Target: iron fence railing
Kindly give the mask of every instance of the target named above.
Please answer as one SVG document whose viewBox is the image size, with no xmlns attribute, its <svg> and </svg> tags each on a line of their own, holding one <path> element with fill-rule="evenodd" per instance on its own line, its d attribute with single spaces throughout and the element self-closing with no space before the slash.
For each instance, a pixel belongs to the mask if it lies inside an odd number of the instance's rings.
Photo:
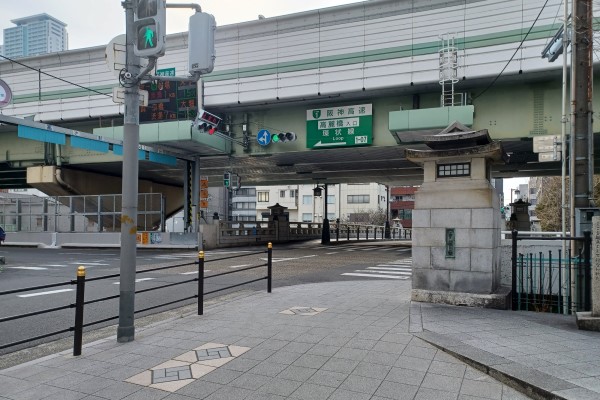
<svg viewBox="0 0 600 400">
<path fill-rule="evenodd" d="M 257 252 L 240 254 L 206 261 L 204 257 L 204 252 L 200 250 L 198 260 L 190 263 L 185 263 L 144 269 L 135 273 L 141 274 L 193 265 L 198 265 L 198 277 L 134 291 L 137 294 L 169 288 L 197 281 L 197 292 L 193 295 L 135 310 L 135 315 L 159 308 L 179 303 L 193 299 L 197 299 L 198 315 L 204 315 L 204 296 L 262 280 L 267 280 L 267 290 L 270 294 L 272 290 L 272 244 L 268 243 L 267 250 Z M 84 322 L 84 314 L 85 306 L 111 300 L 118 299 L 119 295 L 106 296 L 85 301 L 85 291 L 86 283 L 120 277 L 120 274 L 105 275 L 86 279 L 86 267 L 80 266 L 77 271 L 77 278 L 74 280 L 5 291 L 0 292 L 0 300 L 4 296 L 42 289 L 76 285 L 75 302 L 55 307 L 0 318 L 0 324 L 69 309 L 75 309 L 74 325 L 66 328 L 52 331 L 7 343 L 0 343 L 0 350 L 9 348 L 74 331 L 73 340 L 73 356 L 81 355 L 83 339 L 83 329 L 95 325 L 118 319 L 118 315 L 86 322 Z M 212 262 L 267 253 L 267 259 L 266 263 L 216 274 L 205 276 L 204 266 L 206 262 Z M 267 267 L 267 275 L 262 277 L 219 288 L 208 292 L 204 292 L 204 281 L 212 278 L 255 269 L 260 267 Z"/>
<path fill-rule="evenodd" d="M 512 309 L 532 311 L 571 314 L 577 311 L 589 311 L 591 307 L 591 235 L 590 231 L 585 231 L 583 237 L 560 236 L 551 237 L 545 236 L 536 237 L 529 235 L 521 238 L 518 231 L 512 231 Z M 583 243 L 580 253 L 571 258 L 560 249 L 555 252 L 548 250 L 546 255 L 542 252 L 523 254 L 518 251 L 518 240 L 533 240 L 581 242 Z"/>
</svg>

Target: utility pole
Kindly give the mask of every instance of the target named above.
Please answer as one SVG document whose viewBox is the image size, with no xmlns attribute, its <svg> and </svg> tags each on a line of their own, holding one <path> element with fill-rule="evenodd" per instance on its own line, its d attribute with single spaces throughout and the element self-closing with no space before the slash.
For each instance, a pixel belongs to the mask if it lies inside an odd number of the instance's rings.
<svg viewBox="0 0 600 400">
<path fill-rule="evenodd" d="M 575 215 L 576 209 L 589 207 L 593 200 L 593 148 L 592 113 L 592 81 L 593 41 L 592 18 L 592 0 L 572 0 L 572 21 L 571 100 L 571 152 L 570 169 L 571 191 L 571 235 L 576 236 Z M 571 256 L 576 256 L 579 249 L 572 249 Z"/>
<path fill-rule="evenodd" d="M 121 246 L 120 253 L 120 280 L 119 321 L 117 331 L 117 341 L 122 343 L 134 340 L 134 310 L 135 290 L 136 256 L 137 214 L 138 180 L 139 115 L 139 93 L 138 84 L 136 83 L 125 88 L 124 131 L 123 144 L 122 185 Z M 138 77 L 139 72 L 140 58 L 134 54 L 133 48 L 136 35 L 134 24 L 134 8 L 137 4 L 137 0 L 126 0 L 122 4 L 126 11 L 126 63 L 128 76 Z"/>
</svg>

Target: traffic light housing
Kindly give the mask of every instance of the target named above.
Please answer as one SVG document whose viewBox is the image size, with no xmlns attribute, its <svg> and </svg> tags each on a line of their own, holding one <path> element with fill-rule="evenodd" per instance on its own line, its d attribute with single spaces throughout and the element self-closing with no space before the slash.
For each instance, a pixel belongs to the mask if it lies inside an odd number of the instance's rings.
<svg viewBox="0 0 600 400">
<path fill-rule="evenodd" d="M 231 187 L 231 173 L 227 172 L 225 173 L 224 174 L 224 187 L 228 188 Z"/>
<path fill-rule="evenodd" d="M 134 50 L 134 54 L 141 57 L 159 57 L 164 55 L 165 49 L 166 25 L 166 0 L 138 0 L 137 6 L 134 9 L 134 25 L 135 31 Z"/>
<path fill-rule="evenodd" d="M 286 133 L 281 132 L 273 135 L 271 141 L 274 143 L 282 143 L 294 141 L 297 139 L 296 134 L 292 132 L 284 132 Z"/>
<path fill-rule="evenodd" d="M 219 117 L 206 111 L 201 109 L 194 123 L 198 130 L 207 132 L 211 135 L 216 132 L 220 123 L 222 119 Z"/>
<path fill-rule="evenodd" d="M 216 56 L 215 49 L 215 41 L 214 37 L 216 29 L 216 23 L 213 15 L 201 12 L 197 12 L 189 18 L 188 47 L 188 58 L 189 62 L 188 71 L 203 74 L 212 72 Z"/>
</svg>

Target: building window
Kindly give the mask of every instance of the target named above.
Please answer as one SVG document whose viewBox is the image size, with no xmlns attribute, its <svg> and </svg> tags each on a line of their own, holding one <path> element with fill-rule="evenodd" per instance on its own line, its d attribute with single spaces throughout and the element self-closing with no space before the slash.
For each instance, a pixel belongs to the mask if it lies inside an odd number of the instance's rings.
<svg viewBox="0 0 600 400">
<path fill-rule="evenodd" d="M 328 195 L 327 198 L 327 204 L 335 204 L 335 195 Z"/>
<path fill-rule="evenodd" d="M 348 195 L 347 198 L 347 202 L 350 204 L 368 204 L 370 201 L 370 195 Z"/>
<path fill-rule="evenodd" d="M 236 202 L 234 203 L 233 204 L 233 208 L 236 209 L 256 209 L 256 203 L 254 202 Z"/>
<path fill-rule="evenodd" d="M 327 213 L 327 218 L 330 220 L 335 220 L 336 218 L 336 217 L 335 213 Z"/>
<path fill-rule="evenodd" d="M 280 198 L 285 198 L 285 192 L 286 194 L 285 190 L 281 190 L 280 193 Z"/>
<path fill-rule="evenodd" d="M 400 209 L 402 210 L 398 210 L 398 218 L 399 218 L 403 220 L 411 220 L 412 218 L 412 209 Z"/>
<path fill-rule="evenodd" d="M 254 188 L 241 188 L 236 191 L 236 196 L 256 196 L 256 189 Z"/>
<path fill-rule="evenodd" d="M 302 204 L 307 205 L 313 204 L 312 203 L 312 196 L 310 195 L 303 195 Z"/>
<path fill-rule="evenodd" d="M 296 196 L 296 190 L 290 190 L 290 198 L 295 198 Z"/>
<path fill-rule="evenodd" d="M 459 163 L 455 164 L 437 164 L 437 177 L 447 177 L 466 176 L 470 176 L 470 163 Z"/>
<path fill-rule="evenodd" d="M 257 193 L 257 201 L 260 202 L 269 202 L 269 192 L 267 191 L 260 191 L 258 192 Z"/>
<path fill-rule="evenodd" d="M 312 213 L 303 213 L 302 216 L 302 222 L 312 222 Z"/>
</svg>

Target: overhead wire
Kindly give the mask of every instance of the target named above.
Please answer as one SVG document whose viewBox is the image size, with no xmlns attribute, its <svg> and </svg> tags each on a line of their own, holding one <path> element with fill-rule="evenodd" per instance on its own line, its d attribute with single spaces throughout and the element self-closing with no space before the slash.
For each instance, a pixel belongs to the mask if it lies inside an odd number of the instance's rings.
<svg viewBox="0 0 600 400">
<path fill-rule="evenodd" d="M 35 68 L 20 62 L 16 60 L 0 54 L 0 58 L 1 57 L 11 62 L 32 70 L 44 75 L 63 82 L 80 88 L 86 90 L 108 97 L 112 97 L 112 94 L 103 93 L 94 89 L 89 88 L 56 76 L 51 74 Z"/>
<path fill-rule="evenodd" d="M 482 92 L 472 98 L 474 100 L 480 97 L 490 89 L 497 81 L 502 75 L 508 66 L 513 60 L 515 56 L 521 48 L 530 33 L 537 22 L 549 1 L 550 0 L 546 0 L 532 24 L 527 32 L 519 44 L 510 58 L 502 69 L 488 86 L 484 88 Z"/>
</svg>

